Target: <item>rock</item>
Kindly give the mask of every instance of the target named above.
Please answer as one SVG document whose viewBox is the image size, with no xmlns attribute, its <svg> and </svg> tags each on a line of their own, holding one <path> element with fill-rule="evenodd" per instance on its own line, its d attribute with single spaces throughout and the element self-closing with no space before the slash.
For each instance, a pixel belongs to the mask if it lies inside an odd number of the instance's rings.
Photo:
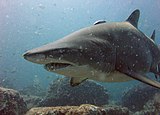
<svg viewBox="0 0 160 115">
<path fill-rule="evenodd" d="M 36 74 L 35 77 L 33 81 L 33 84 L 27 85 L 29 86 L 24 87 L 20 90 L 18 91 L 23 95 L 30 95 L 34 96 L 43 97 L 46 95 L 46 89 L 44 88 L 43 87 L 40 82 L 38 77 L 37 76 Z"/>
<path fill-rule="evenodd" d="M 106 89 L 101 85 L 95 82 L 91 81 L 86 81 L 78 86 L 72 87 L 69 83 L 69 78 L 63 78 L 53 81 L 53 82 L 50 86 L 50 88 L 47 95 L 44 99 L 39 105 L 40 106 L 44 106 L 48 107 L 53 106 L 68 106 L 66 105 L 74 106 L 78 106 L 82 104 L 90 104 L 99 105 L 97 106 L 108 104 L 108 94 Z"/>
<path fill-rule="evenodd" d="M 15 88 L 15 87 L 12 81 L 14 80 L 10 77 L 6 76 L 6 74 L 1 74 L 0 72 L 0 87 L 11 88 Z"/>
<path fill-rule="evenodd" d="M 25 114 L 27 110 L 27 106 L 23 99 L 19 94 L 18 92 L 12 89 L 8 89 L 0 87 L 0 114 L 3 115 L 23 115 Z"/>
<path fill-rule="evenodd" d="M 153 97 L 155 94 L 155 93 L 159 92 L 159 89 L 152 87 L 148 85 L 143 84 L 139 84 L 139 85 L 134 87 L 127 92 L 122 96 L 122 106 L 128 107 L 130 110 L 136 112 L 134 111 L 139 111 L 143 109 L 143 107 L 146 103 L 148 101 L 153 98 Z"/>
<path fill-rule="evenodd" d="M 103 107 L 99 107 L 92 105 L 86 104 L 84 104 L 80 106 L 67 106 L 51 107 L 44 107 L 32 108 L 32 109 L 28 111 L 26 115 L 129 115 L 129 110 L 127 108 L 123 107 L 124 108 L 118 107 L 106 107 L 108 108 Z"/>
<path fill-rule="evenodd" d="M 34 107 L 37 107 L 39 103 L 40 101 L 41 103 L 42 98 L 38 96 L 28 95 L 22 95 L 24 100 L 27 104 L 27 108 L 28 110 Z"/>
<path fill-rule="evenodd" d="M 144 109 L 135 113 L 134 115 L 160 115 L 160 93 L 156 93 L 153 97 L 153 99 L 148 101 L 144 106 Z"/>
<path fill-rule="evenodd" d="M 153 106 L 154 105 L 156 111 L 159 111 L 160 114 L 160 92 L 158 93 L 156 93 L 153 99 L 153 104 L 154 102 Z"/>
<path fill-rule="evenodd" d="M 132 115 L 159 115 L 159 114 L 154 112 L 154 110 L 143 110 L 141 111 L 136 112 Z"/>
</svg>

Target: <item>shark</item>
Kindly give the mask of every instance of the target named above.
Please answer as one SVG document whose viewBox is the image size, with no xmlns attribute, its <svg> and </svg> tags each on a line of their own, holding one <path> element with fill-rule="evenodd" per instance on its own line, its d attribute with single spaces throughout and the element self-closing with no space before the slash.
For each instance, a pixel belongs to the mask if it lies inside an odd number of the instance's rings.
<svg viewBox="0 0 160 115">
<path fill-rule="evenodd" d="M 146 74 L 150 72 L 156 75 L 156 77 L 160 75 L 159 69 L 158 69 L 160 61 L 160 50 L 158 46 L 155 42 L 155 30 L 150 38 L 138 29 L 138 23 L 140 14 L 140 10 L 136 8 L 131 14 L 125 21 L 121 22 L 107 22 L 103 20 L 99 20 L 92 25 L 88 27 L 83 28 L 72 33 L 58 40 L 28 51 L 23 54 L 24 59 L 34 63 L 44 65 L 44 68 L 48 71 L 63 75 L 70 78 L 70 86 L 76 86 L 80 84 L 85 80 L 90 79 L 102 82 L 124 82 L 136 79 L 142 82 L 157 88 L 160 88 L 160 83 L 156 80 L 150 78 Z"/>
</svg>

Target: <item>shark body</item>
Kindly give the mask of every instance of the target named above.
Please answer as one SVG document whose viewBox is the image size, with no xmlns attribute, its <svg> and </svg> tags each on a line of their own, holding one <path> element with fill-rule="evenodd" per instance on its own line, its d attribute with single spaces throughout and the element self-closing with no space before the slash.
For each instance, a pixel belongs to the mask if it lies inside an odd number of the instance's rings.
<svg viewBox="0 0 160 115">
<path fill-rule="evenodd" d="M 73 33 L 65 37 L 54 42 L 28 51 L 24 54 L 24 58 L 29 61 L 39 64 L 43 64 L 45 69 L 49 71 L 64 75 L 64 76 L 71 77 L 70 85 L 75 86 L 79 84 L 87 79 L 91 79 L 104 82 L 121 82 L 136 79 L 143 82 L 160 89 L 160 83 L 151 79 L 147 78 L 146 73 L 151 72 L 155 74 L 155 75 L 159 74 L 157 67 L 160 61 L 160 51 L 158 47 L 154 41 L 155 35 L 154 31 L 151 38 L 147 36 L 143 33 L 137 28 L 140 12 L 139 10 L 135 10 L 128 18 L 125 22 L 119 22 L 107 23 L 104 21 L 100 21 L 89 27 L 84 28 Z"/>
</svg>

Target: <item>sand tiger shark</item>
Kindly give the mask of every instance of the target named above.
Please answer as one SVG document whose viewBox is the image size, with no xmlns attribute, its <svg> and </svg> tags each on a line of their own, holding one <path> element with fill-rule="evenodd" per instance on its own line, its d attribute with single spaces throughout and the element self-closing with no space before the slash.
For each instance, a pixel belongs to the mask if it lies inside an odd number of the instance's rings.
<svg viewBox="0 0 160 115">
<path fill-rule="evenodd" d="M 160 84 L 158 81 L 150 79 L 146 75 L 149 71 L 156 75 L 160 75 L 157 69 L 158 65 L 160 62 L 160 50 L 154 41 L 155 37 L 155 30 L 150 38 L 138 29 L 138 23 L 140 12 L 137 8 L 131 15 L 130 15 L 126 21 L 122 22 L 112 22 L 108 23 L 102 20 L 95 22 L 92 26 L 81 29 L 68 35 L 63 38 L 56 41 L 34 49 L 28 51 L 23 55 L 25 59 L 34 63 L 42 64 L 46 70 L 60 74 L 71 78 L 70 83 L 72 87 L 78 85 L 87 79 L 97 80 L 103 82 L 122 82 L 135 79 L 150 85 L 157 88 L 160 88 Z"/>
</svg>

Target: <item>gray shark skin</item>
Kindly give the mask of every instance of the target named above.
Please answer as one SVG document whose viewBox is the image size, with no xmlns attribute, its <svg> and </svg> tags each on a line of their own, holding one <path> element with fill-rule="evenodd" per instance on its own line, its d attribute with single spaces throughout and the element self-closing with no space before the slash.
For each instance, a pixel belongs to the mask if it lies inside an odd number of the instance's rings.
<svg viewBox="0 0 160 115">
<path fill-rule="evenodd" d="M 160 51 L 158 47 L 153 40 L 154 40 L 155 36 L 155 31 L 152 38 L 148 37 L 144 34 L 137 28 L 140 12 L 138 9 L 132 13 L 126 21 L 122 22 L 117 22 L 107 23 L 104 21 L 96 22 L 95 25 L 81 29 L 65 37 L 54 42 L 28 51 L 23 55 L 25 59 L 34 63 L 40 64 L 44 65 L 44 68 L 49 71 L 57 73 L 71 78 L 70 82 L 71 86 L 75 86 L 79 84 L 87 79 L 91 79 L 104 82 L 122 82 L 135 79 L 150 85 L 157 88 L 160 88 L 160 83 L 154 80 L 147 78 L 146 73 L 151 72 L 155 74 L 155 75 L 159 75 L 159 71 L 157 71 L 157 67 L 160 61 Z"/>
</svg>

